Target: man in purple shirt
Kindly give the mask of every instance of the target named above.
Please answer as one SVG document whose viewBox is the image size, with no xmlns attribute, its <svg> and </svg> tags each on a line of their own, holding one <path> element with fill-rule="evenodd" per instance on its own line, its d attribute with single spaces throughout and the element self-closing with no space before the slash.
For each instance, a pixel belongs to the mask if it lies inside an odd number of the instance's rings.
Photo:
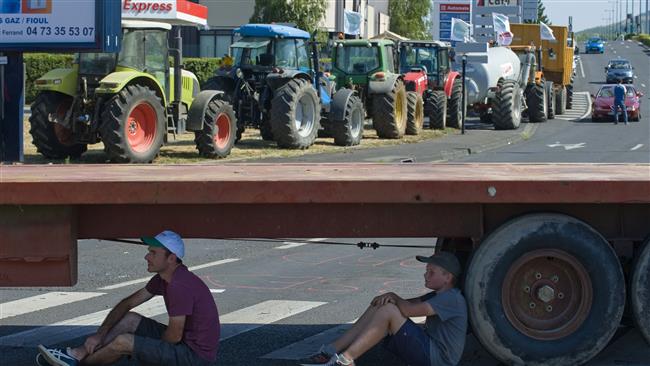
<svg viewBox="0 0 650 366">
<path fill-rule="evenodd" d="M 182 261 L 184 254 L 184 243 L 179 235 L 171 231 L 164 231 L 155 237 L 143 237 L 142 241 L 149 246 L 148 253 L 145 257 L 148 265 L 148 271 L 156 274 L 144 287 L 121 301 L 113 308 L 95 334 L 87 338 L 84 344 L 78 347 L 61 349 L 38 346 L 39 356 L 51 365 L 70 366 L 81 364 L 88 365 L 106 365 L 114 363 L 124 356 L 131 356 L 143 364 L 164 365 L 209 365 L 215 363 L 220 337 L 220 325 L 218 311 L 209 289 L 200 278 L 189 271 Z M 168 325 L 164 325 L 130 310 L 150 299 L 157 294 L 163 296 L 169 319 Z"/>
</svg>

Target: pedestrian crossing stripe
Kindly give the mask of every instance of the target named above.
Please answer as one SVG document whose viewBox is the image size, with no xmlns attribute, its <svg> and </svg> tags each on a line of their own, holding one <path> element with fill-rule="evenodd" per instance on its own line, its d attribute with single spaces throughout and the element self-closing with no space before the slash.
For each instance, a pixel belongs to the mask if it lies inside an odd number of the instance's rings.
<svg viewBox="0 0 650 366">
<path fill-rule="evenodd" d="M 42 310 L 62 305 L 97 297 L 106 294 L 99 292 L 49 292 L 13 301 L 11 301 L 0 304 L 0 320 L 7 318 L 25 314 Z"/>
</svg>

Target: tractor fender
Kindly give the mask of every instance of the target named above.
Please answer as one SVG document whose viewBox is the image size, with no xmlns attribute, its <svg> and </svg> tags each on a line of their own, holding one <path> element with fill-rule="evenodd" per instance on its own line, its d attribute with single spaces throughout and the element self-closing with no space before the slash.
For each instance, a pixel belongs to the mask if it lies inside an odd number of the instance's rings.
<svg viewBox="0 0 650 366">
<path fill-rule="evenodd" d="M 449 73 L 444 86 L 444 91 L 448 98 L 449 96 L 450 98 L 453 89 L 453 85 L 456 78 L 460 78 L 461 76 L 459 72 L 453 71 L 449 72 Z"/>
<path fill-rule="evenodd" d="M 368 89 L 369 94 L 386 94 L 391 92 L 397 79 L 401 79 L 401 76 L 398 74 L 387 74 L 384 80 L 375 80 L 377 81 L 370 80 L 368 86 L 369 84 L 369 91 Z"/>
<path fill-rule="evenodd" d="M 332 98 L 330 106 L 329 120 L 334 121 L 341 121 L 345 120 L 346 105 L 351 96 L 355 94 L 355 90 L 344 88 L 337 91 Z"/>
<path fill-rule="evenodd" d="M 120 71 L 109 74 L 100 81 L 100 86 L 95 89 L 95 94 L 116 94 L 129 84 L 136 83 L 147 86 L 151 89 L 155 91 L 157 95 L 161 98 L 164 106 L 168 103 L 167 96 L 164 92 L 164 88 L 160 85 L 159 81 L 149 74 L 136 71 Z"/>
<path fill-rule="evenodd" d="M 289 81 L 298 78 L 308 80 L 311 84 L 311 76 L 305 72 L 300 70 L 283 70 L 283 73 L 269 73 L 266 77 L 266 82 L 273 90 L 277 90 Z"/>
<path fill-rule="evenodd" d="M 210 102 L 215 99 L 220 99 L 224 92 L 220 90 L 205 90 L 198 93 L 191 105 L 188 114 L 186 129 L 190 131 L 199 131 L 203 129 L 203 124 L 204 116 Z"/>
<path fill-rule="evenodd" d="M 51 70 L 36 80 L 34 85 L 34 89 L 40 91 L 38 92 L 49 91 L 57 92 L 74 97 L 77 95 L 77 90 L 78 66 L 74 64 L 73 68 L 60 68 Z"/>
</svg>

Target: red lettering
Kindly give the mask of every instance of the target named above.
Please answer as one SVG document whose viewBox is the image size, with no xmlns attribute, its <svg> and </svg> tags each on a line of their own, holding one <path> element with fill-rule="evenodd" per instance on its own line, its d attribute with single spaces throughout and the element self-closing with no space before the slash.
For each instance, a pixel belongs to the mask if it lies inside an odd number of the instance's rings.
<svg viewBox="0 0 650 366">
<path fill-rule="evenodd" d="M 173 4 L 169 3 L 147 3 L 133 2 L 133 0 L 124 0 L 123 6 L 123 10 L 136 12 L 137 13 L 151 11 L 169 12 L 173 10 Z"/>
<path fill-rule="evenodd" d="M 159 10 L 159 5 L 160 4 L 157 3 L 153 4 L 152 9 L 152 11 L 156 11 Z"/>
<path fill-rule="evenodd" d="M 130 10 L 131 8 L 131 0 L 124 0 L 123 9 L 124 10 Z"/>
</svg>

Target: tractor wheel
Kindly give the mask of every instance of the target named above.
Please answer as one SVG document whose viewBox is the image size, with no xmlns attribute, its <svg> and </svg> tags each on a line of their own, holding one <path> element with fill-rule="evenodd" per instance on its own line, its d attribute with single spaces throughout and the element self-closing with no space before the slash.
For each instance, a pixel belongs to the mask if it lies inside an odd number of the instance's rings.
<svg viewBox="0 0 650 366">
<path fill-rule="evenodd" d="M 446 128 L 447 118 L 447 97 L 443 90 L 434 90 L 431 94 L 427 101 L 427 114 L 429 118 L 429 128 L 434 129 L 440 129 L 444 130 Z"/>
<path fill-rule="evenodd" d="M 499 227 L 486 237 L 472 256 L 465 279 L 465 293 L 474 334 L 490 353 L 506 365 L 545 365 L 564 366 L 584 364 L 606 346 L 618 328 L 625 306 L 625 280 L 622 268 L 615 252 L 604 237 L 589 225 L 572 217 L 560 214 L 540 213 L 517 217 Z"/>
<path fill-rule="evenodd" d="M 573 107 L 573 96 L 574 92 L 573 81 L 572 79 L 572 83 L 566 86 L 567 94 L 566 110 L 567 109 L 572 109 Z"/>
<path fill-rule="evenodd" d="M 102 123 L 100 127 L 100 134 L 110 160 L 117 162 L 140 163 L 149 163 L 157 156 L 166 134 L 166 123 L 165 112 L 161 100 L 152 89 L 142 85 L 129 85 L 108 101 L 102 115 Z"/>
<path fill-rule="evenodd" d="M 235 142 L 237 126 L 235 114 L 230 104 L 225 101 L 216 99 L 209 102 L 203 117 L 203 129 L 200 131 L 195 131 L 195 143 L 200 155 L 209 158 L 224 158 L 229 155 Z"/>
<path fill-rule="evenodd" d="M 641 254 L 635 259 L 635 263 L 631 280 L 630 293 L 631 306 L 637 328 L 641 333 L 650 345 L 650 238 L 647 238 L 641 248 Z"/>
<path fill-rule="evenodd" d="M 548 106 L 547 119 L 553 119 L 555 116 L 555 92 L 554 83 L 552 82 L 548 82 L 548 80 L 545 84 L 546 92 L 547 96 Z"/>
<path fill-rule="evenodd" d="M 523 94 L 516 80 L 505 80 L 502 85 L 501 89 L 497 92 L 493 109 L 493 118 L 494 128 L 497 130 L 517 129 L 521 122 L 521 111 Z"/>
<path fill-rule="evenodd" d="M 466 113 L 466 104 L 464 107 L 462 104 L 462 82 L 460 78 L 456 78 L 453 84 L 451 94 L 448 101 L 447 116 L 447 125 L 450 127 L 460 129 L 462 128 L 462 123 L 463 107 Z"/>
<path fill-rule="evenodd" d="M 405 133 L 407 121 L 407 111 L 406 90 L 403 81 L 398 79 L 395 83 L 391 92 L 384 94 L 376 94 L 373 99 L 373 124 L 379 138 L 392 139 L 400 139 Z"/>
<path fill-rule="evenodd" d="M 334 139 L 335 144 L 339 146 L 352 146 L 359 145 L 363 136 L 364 126 L 364 108 L 363 103 L 359 97 L 355 95 L 351 95 L 347 102 L 345 110 L 345 121 L 329 121 L 329 123 Z"/>
<path fill-rule="evenodd" d="M 320 117 L 320 105 L 318 96 L 316 91 L 308 81 L 303 79 L 293 79 L 279 89 L 272 101 L 271 116 L 270 120 L 272 129 L 273 136 L 279 147 L 283 148 L 298 149 L 306 149 L 314 143 L 319 129 Z"/>
<path fill-rule="evenodd" d="M 560 115 L 565 114 L 566 109 L 567 97 L 567 92 L 566 88 L 562 86 L 558 91 L 558 93 L 556 93 L 556 99 L 555 114 Z"/>
<path fill-rule="evenodd" d="M 529 122 L 543 122 L 547 120 L 548 107 L 547 100 L 547 96 L 545 88 L 543 83 L 539 84 L 535 83 L 533 84 L 531 83 L 527 89 L 526 98 L 528 109 Z"/>
<path fill-rule="evenodd" d="M 418 135 L 422 129 L 424 119 L 423 102 L 422 95 L 415 92 L 407 92 L 407 125 L 405 133 L 408 135 Z"/>
<path fill-rule="evenodd" d="M 74 143 L 72 132 L 56 121 L 61 121 L 72 104 L 72 98 L 66 95 L 47 92 L 39 94 L 31 106 L 31 115 L 29 119 L 31 125 L 30 132 L 38 152 L 48 159 L 64 159 L 68 157 L 75 158 L 79 157 L 87 150 L 87 146 L 83 144 Z"/>
<path fill-rule="evenodd" d="M 224 94 L 220 95 L 219 99 L 225 100 L 229 102 L 233 102 L 231 100 L 231 95 L 228 94 L 222 85 L 222 84 L 218 78 L 214 77 L 210 78 L 205 82 L 201 88 L 201 90 L 213 90 L 224 91 Z"/>
</svg>

